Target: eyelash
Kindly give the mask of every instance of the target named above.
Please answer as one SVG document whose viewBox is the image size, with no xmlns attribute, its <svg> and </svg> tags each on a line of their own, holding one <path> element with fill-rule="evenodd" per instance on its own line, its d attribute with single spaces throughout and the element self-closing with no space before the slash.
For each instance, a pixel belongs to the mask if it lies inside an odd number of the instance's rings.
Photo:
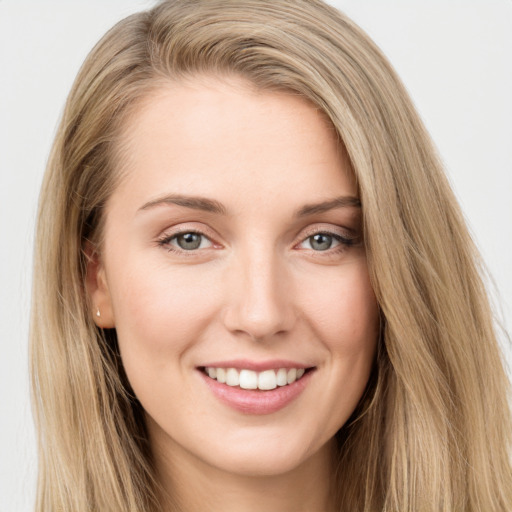
<svg viewBox="0 0 512 512">
<path fill-rule="evenodd" d="M 313 252 L 315 256 L 328 255 L 335 255 L 340 253 L 355 245 L 359 242 L 359 238 L 355 236 L 353 237 L 348 237 L 341 235 L 338 233 L 327 230 L 317 230 L 307 234 L 307 236 L 303 238 L 301 242 L 294 247 L 301 245 L 312 238 L 317 235 L 322 235 L 330 237 L 336 241 L 340 243 L 333 248 L 329 247 L 328 249 L 321 251 L 323 250 L 306 249 Z"/>
<path fill-rule="evenodd" d="M 337 246 L 323 250 L 305 249 L 313 252 L 315 256 L 328 255 L 335 255 L 345 251 L 350 247 L 357 245 L 360 241 L 360 236 L 349 237 L 343 236 L 337 233 L 327 230 L 313 230 L 306 235 L 295 247 L 304 243 L 308 240 L 317 235 L 323 235 L 331 237 L 340 244 Z M 186 256 L 196 256 L 200 248 L 190 250 L 182 249 L 170 243 L 181 235 L 190 234 L 198 235 L 208 240 L 213 245 L 215 245 L 208 236 L 199 230 L 191 229 L 185 229 L 180 231 L 176 232 L 171 235 L 165 235 L 157 240 L 158 245 L 164 248 L 169 252 Z"/>
<path fill-rule="evenodd" d="M 157 240 L 158 245 L 165 248 L 169 252 L 175 253 L 182 254 L 186 256 L 194 256 L 198 251 L 198 249 L 193 250 L 189 250 L 181 249 L 171 244 L 172 241 L 182 235 L 191 234 L 198 235 L 206 239 L 213 245 L 214 245 L 210 238 L 199 230 L 191 229 L 186 229 L 176 232 L 171 235 L 165 235 Z"/>
</svg>

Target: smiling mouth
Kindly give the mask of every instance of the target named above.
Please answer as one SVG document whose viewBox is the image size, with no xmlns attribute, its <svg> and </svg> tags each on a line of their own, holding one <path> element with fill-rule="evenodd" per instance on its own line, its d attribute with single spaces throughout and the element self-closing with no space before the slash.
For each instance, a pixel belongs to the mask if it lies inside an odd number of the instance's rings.
<svg viewBox="0 0 512 512">
<path fill-rule="evenodd" d="M 199 369 L 213 380 L 231 387 L 247 390 L 269 391 L 280 387 L 284 387 L 302 379 L 305 374 L 311 372 L 315 368 L 284 368 L 270 369 L 259 372 L 247 369 L 228 368 L 218 367 L 203 367 Z"/>
</svg>

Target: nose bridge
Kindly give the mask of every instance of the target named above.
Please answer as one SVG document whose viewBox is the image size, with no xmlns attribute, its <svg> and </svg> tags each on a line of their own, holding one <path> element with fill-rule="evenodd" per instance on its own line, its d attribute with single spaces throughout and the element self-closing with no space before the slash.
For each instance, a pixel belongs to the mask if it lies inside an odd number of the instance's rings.
<svg viewBox="0 0 512 512">
<path fill-rule="evenodd" d="M 238 254 L 234 255 L 230 271 L 229 287 L 230 292 L 226 315 L 226 327 L 232 331 L 244 332 L 253 339 L 261 340 L 290 329 L 293 322 L 293 310 L 286 270 L 283 262 L 273 247 L 251 244 L 245 248 L 241 248 Z"/>
</svg>

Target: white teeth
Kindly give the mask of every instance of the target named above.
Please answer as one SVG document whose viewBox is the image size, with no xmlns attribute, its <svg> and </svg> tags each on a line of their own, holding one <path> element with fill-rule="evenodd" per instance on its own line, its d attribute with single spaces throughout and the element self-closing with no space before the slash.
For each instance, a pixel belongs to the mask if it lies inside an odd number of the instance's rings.
<svg viewBox="0 0 512 512">
<path fill-rule="evenodd" d="M 228 368 L 226 372 L 226 384 L 230 386 L 238 386 L 240 382 L 239 376 L 239 372 L 236 369 L 232 368 Z"/>
<path fill-rule="evenodd" d="M 278 370 L 277 375 L 277 385 L 279 386 L 283 386 L 287 385 L 287 370 L 284 368 L 282 368 Z"/>
<path fill-rule="evenodd" d="M 216 378 L 219 383 L 226 383 L 226 370 L 223 368 L 217 368 L 216 371 Z"/>
<path fill-rule="evenodd" d="M 276 374 L 274 370 L 267 370 L 260 373 L 258 377 L 258 388 L 261 390 L 271 390 L 276 388 L 277 386 L 276 378 Z"/>
<path fill-rule="evenodd" d="M 244 369 L 240 371 L 240 375 L 239 384 L 241 388 L 246 389 L 258 389 L 258 376 L 256 372 L 249 370 Z"/>
<path fill-rule="evenodd" d="M 294 383 L 297 377 L 297 370 L 294 368 L 292 368 L 288 370 L 287 375 L 287 383 L 289 384 Z"/>
<path fill-rule="evenodd" d="M 274 389 L 278 386 L 283 386 L 291 384 L 302 377 L 305 372 L 305 368 L 292 368 L 288 369 L 284 368 L 274 369 L 257 372 L 252 370 L 244 369 L 239 370 L 235 368 L 224 368 L 206 367 L 205 371 L 210 378 L 215 379 L 219 382 L 233 387 L 240 386 L 240 388 L 250 390 L 270 390 Z"/>
</svg>

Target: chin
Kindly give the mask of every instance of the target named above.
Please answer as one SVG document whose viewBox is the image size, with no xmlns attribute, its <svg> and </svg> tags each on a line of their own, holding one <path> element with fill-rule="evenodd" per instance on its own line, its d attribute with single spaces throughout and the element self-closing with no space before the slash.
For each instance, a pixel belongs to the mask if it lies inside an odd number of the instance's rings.
<svg viewBox="0 0 512 512">
<path fill-rule="evenodd" d="M 224 458 L 221 464 L 216 464 L 217 468 L 228 473 L 236 474 L 248 477 L 266 477 L 282 475 L 293 471 L 301 466 L 305 462 L 304 457 L 290 457 L 284 456 L 278 452 L 266 453 L 237 454 L 228 458 Z"/>
<path fill-rule="evenodd" d="M 265 438 L 261 439 L 252 438 L 251 442 L 237 443 L 230 443 L 226 446 L 219 446 L 217 450 L 213 449 L 208 453 L 206 462 L 211 465 L 223 471 L 249 477 L 264 477 L 281 475 L 292 472 L 309 463 L 312 458 L 324 456 L 333 449 L 330 442 L 316 448 L 311 448 L 308 443 L 300 439 L 294 440 L 283 435 L 269 440 Z M 220 456 L 215 456 L 214 453 L 220 453 Z"/>
</svg>

